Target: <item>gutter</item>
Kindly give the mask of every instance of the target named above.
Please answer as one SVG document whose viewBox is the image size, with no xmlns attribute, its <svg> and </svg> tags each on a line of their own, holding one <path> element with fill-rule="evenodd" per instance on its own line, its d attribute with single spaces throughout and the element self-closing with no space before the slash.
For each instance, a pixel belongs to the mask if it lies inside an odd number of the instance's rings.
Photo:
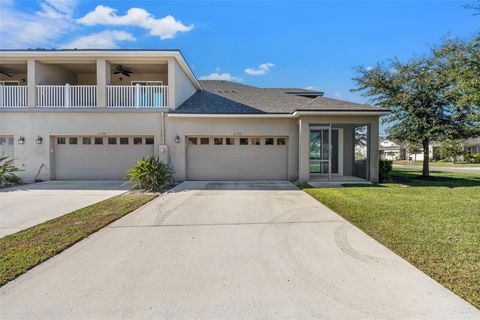
<svg viewBox="0 0 480 320">
<path fill-rule="evenodd" d="M 388 111 L 296 111 L 292 113 L 272 113 L 250 114 L 204 114 L 182 113 L 168 113 L 167 116 L 174 118 L 298 118 L 301 116 L 327 116 L 334 115 L 332 116 L 355 115 L 363 115 L 378 116 L 385 115 L 391 113 Z"/>
</svg>

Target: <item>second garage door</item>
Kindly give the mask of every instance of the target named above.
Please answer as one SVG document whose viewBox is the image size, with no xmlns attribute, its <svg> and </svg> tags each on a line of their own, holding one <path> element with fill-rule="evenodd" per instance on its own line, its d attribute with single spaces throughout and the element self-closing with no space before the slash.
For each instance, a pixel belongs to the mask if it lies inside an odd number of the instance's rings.
<svg viewBox="0 0 480 320">
<path fill-rule="evenodd" d="M 187 149 L 187 180 L 288 180 L 288 141 L 286 137 L 206 137 L 196 136 L 194 137 L 186 137 Z"/>
<path fill-rule="evenodd" d="M 125 179 L 129 169 L 139 160 L 154 155 L 154 137 L 137 136 L 133 137 L 123 136 L 113 137 L 64 136 L 55 138 L 54 156 L 55 178 L 60 180 L 65 179 L 72 179 L 76 180 L 83 179 Z"/>
</svg>

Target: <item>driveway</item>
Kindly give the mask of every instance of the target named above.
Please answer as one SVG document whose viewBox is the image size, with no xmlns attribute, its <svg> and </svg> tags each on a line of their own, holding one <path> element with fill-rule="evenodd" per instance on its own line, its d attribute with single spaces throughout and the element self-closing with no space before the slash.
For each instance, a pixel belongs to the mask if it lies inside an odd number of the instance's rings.
<svg viewBox="0 0 480 320">
<path fill-rule="evenodd" d="M 0 237 L 13 233 L 78 209 L 119 194 L 125 192 L 128 188 L 121 185 L 123 181 L 118 180 L 116 181 L 50 181 L 26 185 L 10 188 L 0 189 Z"/>
<path fill-rule="evenodd" d="M 187 182 L 94 234 L 0 289 L 0 319 L 249 319 L 310 319 L 480 319 L 480 312 L 300 190 L 290 183 L 271 183 Z"/>
</svg>

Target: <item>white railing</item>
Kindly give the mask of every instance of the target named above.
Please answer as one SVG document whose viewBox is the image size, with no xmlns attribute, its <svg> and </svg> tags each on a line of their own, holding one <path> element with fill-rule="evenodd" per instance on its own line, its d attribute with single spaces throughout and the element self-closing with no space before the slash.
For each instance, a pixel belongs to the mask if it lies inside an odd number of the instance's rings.
<svg viewBox="0 0 480 320">
<path fill-rule="evenodd" d="M 96 103 L 97 85 L 37 85 L 37 107 L 56 107 L 60 108 L 69 107 L 95 107 Z"/>
<path fill-rule="evenodd" d="M 0 86 L 0 107 L 24 107 L 28 106 L 28 86 Z"/>
<path fill-rule="evenodd" d="M 138 85 L 107 85 L 107 107 L 128 107 L 145 108 L 168 107 L 168 86 L 143 86 L 136 84 Z"/>
</svg>

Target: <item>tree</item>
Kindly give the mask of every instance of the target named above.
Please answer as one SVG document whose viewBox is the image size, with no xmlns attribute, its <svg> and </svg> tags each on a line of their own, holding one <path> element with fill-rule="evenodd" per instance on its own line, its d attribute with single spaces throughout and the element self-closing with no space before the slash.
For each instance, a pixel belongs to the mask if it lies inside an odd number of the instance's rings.
<svg viewBox="0 0 480 320">
<path fill-rule="evenodd" d="M 416 163 L 416 155 L 422 152 L 422 146 L 417 143 L 409 143 L 407 147 L 407 152 L 408 150 L 409 154 L 414 154 L 414 160 Z"/>
<path fill-rule="evenodd" d="M 452 81 L 451 68 L 446 68 L 448 58 L 433 54 L 427 57 L 414 58 L 404 63 L 396 59 L 391 60 L 389 65 L 379 64 L 373 68 L 357 67 L 358 75 L 352 79 L 357 83 L 357 88 L 352 90 L 362 92 L 363 96 L 371 97 L 370 101 L 379 106 L 389 108 L 391 113 L 383 118 L 383 122 L 392 124 L 387 129 L 387 133 L 391 139 L 419 143 L 422 147 L 424 155 L 422 175 L 429 176 L 429 148 L 431 141 L 443 141 L 447 139 L 457 139 L 470 137 L 479 133 L 479 119 L 475 116 L 478 106 L 473 103 L 465 103 L 457 106 L 458 95 L 452 93 L 453 82 Z"/>
<path fill-rule="evenodd" d="M 458 157 L 464 153 L 464 149 L 462 145 L 462 144 L 455 140 L 448 140 L 442 144 L 439 151 L 442 158 L 447 159 L 453 158 L 453 162 L 456 163 Z"/>
</svg>

